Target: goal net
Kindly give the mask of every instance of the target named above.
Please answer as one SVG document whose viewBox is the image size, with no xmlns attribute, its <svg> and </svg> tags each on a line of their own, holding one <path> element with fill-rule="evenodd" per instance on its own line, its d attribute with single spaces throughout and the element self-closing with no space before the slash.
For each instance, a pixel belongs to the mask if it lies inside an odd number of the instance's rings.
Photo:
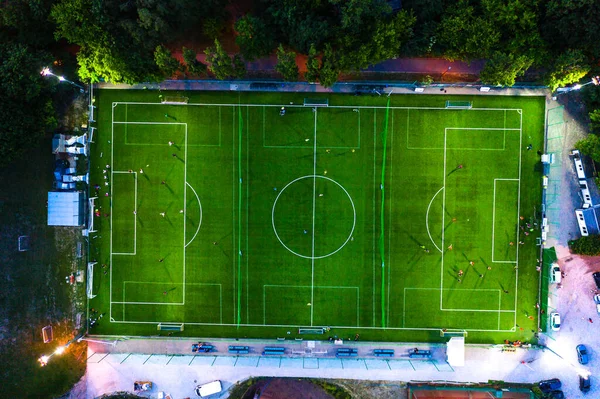
<svg viewBox="0 0 600 399">
<path fill-rule="evenodd" d="M 316 107 L 328 107 L 328 99 L 315 99 L 305 98 L 304 101 L 303 105 L 305 106 Z"/>
<path fill-rule="evenodd" d="M 159 323 L 157 326 L 157 330 L 160 331 L 183 331 L 184 329 L 184 325 L 183 323 L 179 324 L 169 323 Z"/>
<path fill-rule="evenodd" d="M 443 329 L 445 330 L 440 330 L 440 337 L 467 337 L 469 333 L 465 330 L 451 330 Z"/>
<path fill-rule="evenodd" d="M 90 299 L 94 298 L 96 295 L 93 294 L 93 279 L 94 265 L 98 262 L 89 262 L 87 268 L 87 297 Z"/>
<path fill-rule="evenodd" d="M 449 109 L 471 109 L 472 107 L 472 102 L 468 101 L 446 101 L 446 108 Z"/>
<path fill-rule="evenodd" d="M 188 104 L 189 97 L 179 96 L 165 96 L 164 98 L 163 96 L 161 103 L 165 104 L 179 105 Z"/>
</svg>

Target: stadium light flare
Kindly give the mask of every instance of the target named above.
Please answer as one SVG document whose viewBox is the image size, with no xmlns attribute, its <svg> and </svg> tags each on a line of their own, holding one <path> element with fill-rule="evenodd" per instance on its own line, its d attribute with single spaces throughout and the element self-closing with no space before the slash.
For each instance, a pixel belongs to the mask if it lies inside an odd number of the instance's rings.
<svg viewBox="0 0 600 399">
<path fill-rule="evenodd" d="M 84 93 L 85 90 L 83 86 L 77 84 L 67 79 L 63 76 L 60 76 L 55 74 L 51 71 L 49 67 L 45 67 L 40 71 L 41 75 L 45 77 L 49 76 L 53 76 L 57 78 L 60 82 L 66 82 L 78 88 L 81 93 Z"/>
<path fill-rule="evenodd" d="M 42 367 L 46 366 L 50 358 L 50 356 L 48 356 L 44 355 L 39 358 L 38 361 Z"/>
</svg>

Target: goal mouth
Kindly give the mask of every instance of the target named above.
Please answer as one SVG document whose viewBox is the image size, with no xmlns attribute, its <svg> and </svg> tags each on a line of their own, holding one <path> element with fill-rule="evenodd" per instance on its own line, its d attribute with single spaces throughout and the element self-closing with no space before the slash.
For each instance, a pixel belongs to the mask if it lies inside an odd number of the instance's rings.
<svg viewBox="0 0 600 399">
<path fill-rule="evenodd" d="M 157 326 L 157 330 L 160 331 L 177 331 L 179 332 L 184 331 L 184 324 L 182 323 L 159 323 Z"/>
<path fill-rule="evenodd" d="M 189 98 L 184 96 L 165 96 L 161 101 L 162 104 L 179 105 L 183 105 L 188 104 Z"/>
<path fill-rule="evenodd" d="M 472 102 L 468 101 L 446 101 L 445 105 L 446 109 L 471 109 L 472 107 Z"/>
<path fill-rule="evenodd" d="M 464 330 L 453 330 L 444 329 L 440 330 L 440 337 L 467 337 L 468 335 L 468 331 Z"/>
</svg>

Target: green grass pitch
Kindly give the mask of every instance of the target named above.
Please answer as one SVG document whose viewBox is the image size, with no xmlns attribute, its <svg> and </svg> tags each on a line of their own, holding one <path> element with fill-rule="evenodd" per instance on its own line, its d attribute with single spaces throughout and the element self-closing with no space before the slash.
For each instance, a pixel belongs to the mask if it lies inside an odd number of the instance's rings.
<svg viewBox="0 0 600 399">
<path fill-rule="evenodd" d="M 364 97 L 336 94 L 312 94 L 308 97 L 329 99 L 329 107 L 303 106 L 305 93 L 170 92 L 105 89 L 95 92 L 97 126 L 91 156 L 91 195 L 96 197 L 95 232 L 90 234 L 92 260 L 96 260 L 91 308 L 106 314 L 90 332 L 119 335 L 167 335 L 156 330 L 158 323 L 184 324 L 184 330 L 173 335 L 190 336 L 318 338 L 323 336 L 299 335 L 298 328 L 331 327 L 327 335 L 349 338 L 360 332 L 362 340 L 440 341 L 440 330 L 467 330 L 469 342 L 500 342 L 506 339 L 531 340 L 538 325 L 528 317 L 534 314 L 539 276 L 535 269 L 538 231 L 535 227 L 541 195 L 541 169 L 537 152 L 543 148 L 545 98 L 541 97 L 410 95 Z M 190 97 L 187 105 L 161 105 L 161 95 Z M 472 109 L 445 109 L 447 101 L 472 101 Z"/>
</svg>

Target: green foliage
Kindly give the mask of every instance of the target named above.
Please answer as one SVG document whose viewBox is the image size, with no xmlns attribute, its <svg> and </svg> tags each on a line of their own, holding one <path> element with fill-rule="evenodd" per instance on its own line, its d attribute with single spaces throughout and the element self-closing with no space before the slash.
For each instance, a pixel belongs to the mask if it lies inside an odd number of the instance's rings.
<svg viewBox="0 0 600 399">
<path fill-rule="evenodd" d="M 53 41 L 53 34 L 54 26 L 49 20 L 50 9 L 53 2 L 52 0 L 12 0 L 4 2 L 0 6 L 0 37 L 1 41 L 8 42 L 9 38 L 19 43 L 30 45 L 41 48 L 51 45 Z"/>
<path fill-rule="evenodd" d="M 580 50 L 567 50 L 558 57 L 552 66 L 550 71 L 545 78 L 545 83 L 553 91 L 560 87 L 577 82 L 583 78 L 588 73 L 590 69 L 586 61 L 585 55 Z"/>
<path fill-rule="evenodd" d="M 232 60 L 228 54 L 223 48 L 220 42 L 216 38 L 214 42 L 214 47 L 208 47 L 205 51 L 206 56 L 206 61 L 209 65 L 209 69 L 217 79 L 222 80 L 229 78 L 235 75 L 234 69 L 232 64 Z"/>
<path fill-rule="evenodd" d="M 50 97 L 48 85 L 52 83 L 39 75 L 43 67 L 51 64 L 52 56 L 46 52 L 33 50 L 22 44 L 4 43 L 0 45 L 0 90 L 2 94 L 0 98 L 0 165 L 8 162 L 41 138 L 48 131 L 56 126 L 55 114 Z"/>
<path fill-rule="evenodd" d="M 421 84 L 425 85 L 429 85 L 433 83 L 434 82 L 434 78 L 432 77 L 433 76 L 427 75 L 423 77 L 421 81 Z"/>
<path fill-rule="evenodd" d="M 281 44 L 280 44 L 277 50 L 277 57 L 278 61 L 275 67 L 276 71 L 282 74 L 285 81 L 298 81 L 299 72 L 298 67 L 296 61 L 296 52 L 286 52 Z"/>
<path fill-rule="evenodd" d="M 569 49 L 576 49 L 580 50 L 588 56 L 596 58 L 600 57 L 600 25 L 598 22 L 600 19 L 600 10 L 598 1 L 594 0 L 549 0 L 544 2 L 540 19 L 545 39 L 555 51 L 557 53 Z"/>
<path fill-rule="evenodd" d="M 339 70 L 337 67 L 335 55 L 332 49 L 331 45 L 327 44 L 324 51 L 322 64 L 321 68 L 319 72 L 319 77 L 321 85 L 325 87 L 332 87 L 336 82 L 339 76 Z"/>
<path fill-rule="evenodd" d="M 247 72 L 245 62 L 243 58 L 240 54 L 235 54 L 233 58 L 233 76 L 238 79 L 245 77 Z"/>
<path fill-rule="evenodd" d="M 315 44 L 311 44 L 308 54 L 306 65 L 307 70 L 304 76 L 308 82 L 317 82 L 319 75 L 320 61 L 317 57 L 317 51 L 314 45 Z"/>
<path fill-rule="evenodd" d="M 486 64 L 480 74 L 480 78 L 483 83 L 502 86 L 513 86 L 517 77 L 522 76 L 525 72 L 532 64 L 532 60 L 523 55 L 524 56 L 516 56 L 512 54 L 507 54 L 499 52 L 496 52 Z"/>
<path fill-rule="evenodd" d="M 591 235 L 582 237 L 576 240 L 572 240 L 568 242 L 569 247 L 572 253 L 577 254 L 583 255 L 594 256 L 600 255 L 600 235 Z"/>
<path fill-rule="evenodd" d="M 600 135 L 600 109 L 596 109 L 589 113 L 590 123 L 590 128 L 591 132 L 597 135 Z"/>
<path fill-rule="evenodd" d="M 221 33 L 224 27 L 223 19 L 217 18 L 207 18 L 202 25 L 202 31 L 205 36 L 212 39 L 216 39 Z"/>
<path fill-rule="evenodd" d="M 448 8 L 438 28 L 438 42 L 444 49 L 444 56 L 450 60 L 460 59 L 461 60 L 468 60 L 478 58 L 488 58 L 500 41 L 501 35 L 497 28 L 497 24 L 489 20 L 478 13 L 474 6 L 470 4 L 468 0 L 461 0 L 456 4 Z"/>
<path fill-rule="evenodd" d="M 590 134 L 584 139 L 579 141 L 575 144 L 575 148 L 579 149 L 581 153 L 590 156 L 595 162 L 600 162 L 600 137 L 595 134 Z"/>
<path fill-rule="evenodd" d="M 197 60 L 197 53 L 192 49 L 186 48 L 184 46 L 182 50 L 183 54 L 183 58 L 186 65 L 188 73 L 194 76 L 201 76 L 206 75 L 207 70 L 207 66 L 203 63 Z"/>
<path fill-rule="evenodd" d="M 274 42 L 272 33 L 267 28 L 264 22 L 260 19 L 251 15 L 246 15 L 235 23 L 235 30 L 237 33 L 236 40 L 236 44 L 240 47 L 241 53 L 246 60 L 250 61 L 270 54 L 274 47 Z"/>
<path fill-rule="evenodd" d="M 161 72 L 163 72 L 166 77 L 171 77 L 178 71 L 182 69 L 180 62 L 171 55 L 171 51 L 164 46 L 160 45 L 155 48 L 154 57 L 156 64 Z"/>
</svg>

